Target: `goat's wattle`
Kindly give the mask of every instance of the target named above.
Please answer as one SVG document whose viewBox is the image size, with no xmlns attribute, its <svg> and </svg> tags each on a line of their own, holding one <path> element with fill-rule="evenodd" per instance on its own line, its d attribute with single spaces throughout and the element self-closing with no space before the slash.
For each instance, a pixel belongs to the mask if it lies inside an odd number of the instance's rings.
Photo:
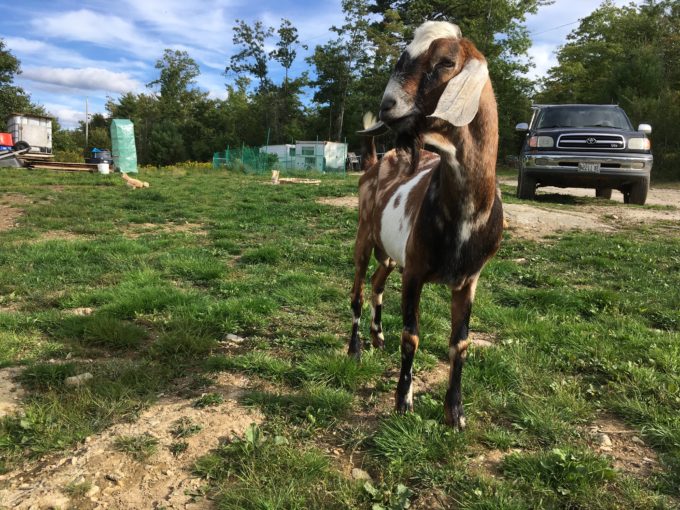
<svg viewBox="0 0 680 510">
<path fill-rule="evenodd" d="M 372 293 L 371 338 L 375 347 L 385 344 L 381 321 L 383 293 L 386 280 L 397 265 L 402 268 L 402 305 L 403 327 L 401 338 L 402 363 L 396 395 L 396 408 L 401 411 L 412 410 L 412 364 L 419 342 L 418 309 L 424 283 L 443 283 L 452 289 L 449 386 L 445 401 L 446 423 L 462 429 L 464 422 L 461 389 L 462 368 L 466 353 L 470 314 L 479 275 L 484 265 L 498 250 L 502 233 L 503 217 L 501 202 L 495 179 L 498 130 L 496 105 L 484 58 L 470 41 L 461 38 L 458 26 L 441 22 L 428 22 L 416 30 L 414 40 L 408 47 L 385 92 L 380 111 L 380 119 L 398 133 L 398 149 L 389 152 L 365 172 L 359 182 L 359 223 L 355 247 L 355 274 L 352 296 L 353 325 L 348 353 L 360 358 L 359 320 L 363 304 L 364 281 L 371 254 L 376 257 L 380 265 L 371 279 Z M 422 111 L 421 105 L 429 105 L 430 116 Z M 437 153 L 421 149 L 424 144 Z M 375 152 L 368 154 L 369 160 L 375 160 Z"/>
</svg>

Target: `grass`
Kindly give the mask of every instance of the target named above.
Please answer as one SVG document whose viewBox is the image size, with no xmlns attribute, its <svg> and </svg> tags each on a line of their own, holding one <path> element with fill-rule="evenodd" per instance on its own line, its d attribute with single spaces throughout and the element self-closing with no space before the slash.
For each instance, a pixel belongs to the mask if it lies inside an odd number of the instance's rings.
<svg viewBox="0 0 680 510">
<path fill-rule="evenodd" d="M 131 435 L 117 436 L 114 440 L 114 448 L 119 451 L 129 455 L 138 462 L 142 462 L 146 460 L 158 451 L 159 440 L 149 434 L 146 433 L 141 435 Z"/>
<path fill-rule="evenodd" d="M 187 381 L 203 382 L 191 397 L 197 406 L 219 406 L 222 397 L 204 383 L 218 371 L 241 373 L 252 385 L 239 401 L 264 413 L 262 425 L 220 445 L 195 465 L 221 508 L 426 508 L 432 494 L 447 508 L 671 508 L 680 502 L 680 315 L 680 237 L 665 223 L 623 227 L 616 233 L 564 233 L 538 244 L 506 235 L 499 254 L 484 268 L 472 316 L 472 330 L 494 334 L 497 348 L 470 350 L 463 380 L 468 430 L 458 435 L 442 425 L 443 384 L 421 385 L 448 356 L 449 291 L 429 285 L 422 292 L 420 349 L 416 357 L 415 414 L 393 416 L 391 403 L 399 363 L 400 283 L 397 272 L 388 281 L 383 312 L 386 351 L 366 350 L 360 365 L 345 357 L 356 211 L 317 204 L 318 197 L 356 194 L 356 178 L 322 177 L 321 186 L 266 186 L 262 177 L 201 170 L 145 171 L 151 189 L 133 193 L 114 177 L 36 173 L 5 169 L 0 174 L 0 190 L 28 196 L 16 228 L 0 232 L 0 367 L 21 367 L 18 379 L 26 392 L 22 413 L 0 419 L 0 470 L 16 469 L 24 460 L 67 449 L 116 423 L 133 420 L 162 394 L 185 396 Z M 613 468 L 612 462 L 589 445 L 588 426 L 600 415 L 613 416 L 645 441 L 659 459 L 659 472 L 643 479 Z M 200 425 L 185 420 L 168 425 L 174 441 L 169 448 L 179 459 Z M 116 447 L 142 460 L 159 447 L 151 435 L 117 439 Z M 563 209 L 604 202 L 588 198 L 568 199 L 542 196 L 540 205 Z M 372 475 L 370 485 L 347 478 L 349 459 Z M 503 458 L 496 469 L 480 468 L 473 459 L 500 450 Z M 85 386 L 69 387 L 64 379 L 87 372 L 94 376 Z M 239 345 L 223 342 L 230 333 L 247 339 Z M 514 202 L 514 189 L 503 186 L 504 200 Z M 361 320 L 362 336 L 369 339 L 368 320 Z M 75 315 L 78 308 L 92 308 L 90 315 Z"/>
</svg>

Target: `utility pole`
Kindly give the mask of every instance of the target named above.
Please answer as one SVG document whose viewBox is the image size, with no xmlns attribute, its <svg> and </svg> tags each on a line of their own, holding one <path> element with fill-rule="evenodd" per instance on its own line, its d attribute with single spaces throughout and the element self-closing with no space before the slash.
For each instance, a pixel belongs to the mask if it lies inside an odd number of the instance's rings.
<svg viewBox="0 0 680 510">
<path fill-rule="evenodd" d="M 88 143 L 89 131 L 89 122 L 88 103 L 88 99 L 86 96 L 85 103 L 85 147 L 84 151 L 87 156 Z"/>
</svg>

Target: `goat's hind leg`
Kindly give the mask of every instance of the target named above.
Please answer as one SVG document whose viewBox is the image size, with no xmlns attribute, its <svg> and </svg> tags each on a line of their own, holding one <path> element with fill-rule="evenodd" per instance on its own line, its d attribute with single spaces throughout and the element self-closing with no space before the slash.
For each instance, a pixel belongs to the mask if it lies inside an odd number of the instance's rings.
<svg viewBox="0 0 680 510">
<path fill-rule="evenodd" d="M 445 420 L 447 424 L 460 430 L 464 429 L 466 425 L 463 406 L 461 386 L 463 366 L 467 355 L 470 315 L 476 287 L 477 277 L 461 289 L 452 291 L 451 316 L 452 328 L 449 349 L 449 357 L 450 365 L 448 389 L 445 398 Z"/>
<path fill-rule="evenodd" d="M 370 234 L 360 226 L 357 236 L 354 255 L 355 267 L 354 281 L 351 293 L 352 327 L 348 350 L 348 355 L 353 356 L 357 359 L 360 359 L 361 353 L 361 340 L 359 332 L 360 321 L 363 304 L 363 296 L 364 284 L 371 253 L 373 249 L 373 245 L 370 239 Z"/>
<path fill-rule="evenodd" d="M 383 295 L 386 281 L 393 270 L 395 266 L 394 262 L 387 257 L 378 267 L 371 278 L 372 288 L 371 302 L 372 310 L 372 315 L 370 329 L 373 348 L 384 348 L 384 337 L 382 329 L 382 319 Z"/>
</svg>

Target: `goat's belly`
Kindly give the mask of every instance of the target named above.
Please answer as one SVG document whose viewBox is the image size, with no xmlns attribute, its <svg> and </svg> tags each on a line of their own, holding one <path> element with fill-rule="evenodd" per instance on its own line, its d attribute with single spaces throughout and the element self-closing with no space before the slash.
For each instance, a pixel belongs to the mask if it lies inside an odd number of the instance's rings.
<svg viewBox="0 0 680 510">
<path fill-rule="evenodd" d="M 411 233 L 414 218 L 415 214 L 407 209 L 406 207 L 410 193 L 422 178 L 429 174 L 430 170 L 419 172 L 414 178 L 413 178 L 397 188 L 382 211 L 380 237 L 381 243 L 388 256 L 395 261 L 398 265 L 403 267 L 405 263 L 406 246 Z"/>
</svg>

